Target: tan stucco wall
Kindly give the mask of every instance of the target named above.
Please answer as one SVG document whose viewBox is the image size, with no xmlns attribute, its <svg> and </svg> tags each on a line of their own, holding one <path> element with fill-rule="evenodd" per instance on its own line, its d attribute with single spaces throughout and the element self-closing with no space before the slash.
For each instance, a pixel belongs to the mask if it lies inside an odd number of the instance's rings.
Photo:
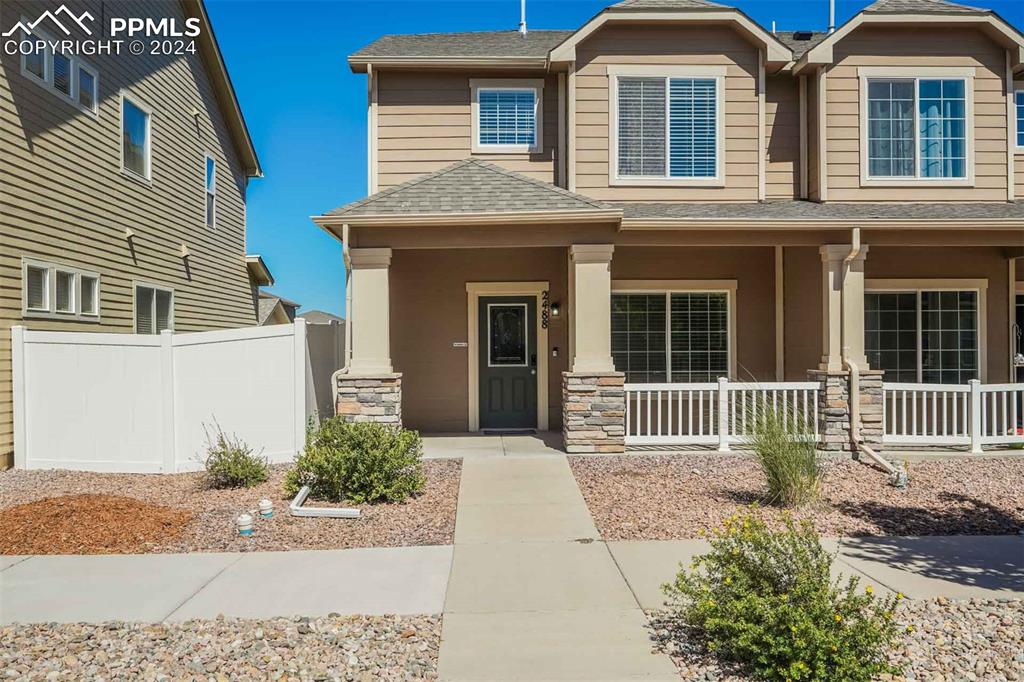
<svg viewBox="0 0 1024 682">
<path fill-rule="evenodd" d="M 484 159 L 545 182 L 554 183 L 558 122 L 558 76 L 536 72 L 426 71 L 408 72 L 383 70 L 376 75 L 378 94 L 377 114 L 378 186 L 381 190 L 470 157 Z M 545 80 L 543 96 L 543 149 L 536 153 L 472 154 L 471 79 L 493 79 L 540 78 Z"/>
<path fill-rule="evenodd" d="M 689 280 L 732 279 L 737 281 L 736 306 L 737 372 L 739 380 L 774 380 L 775 372 L 774 291 L 774 249 L 770 247 L 617 247 L 612 260 L 612 280 Z"/>
<path fill-rule="evenodd" d="M 567 253 L 565 248 L 499 249 L 453 250 L 434 249 L 394 251 L 390 273 L 392 359 L 395 371 L 403 373 L 403 422 L 407 427 L 430 432 L 467 430 L 468 392 L 468 348 L 453 348 L 453 342 L 466 342 L 468 319 L 466 282 L 549 281 L 551 301 L 566 309 Z M 554 430 L 561 426 L 561 373 L 567 369 L 568 345 L 565 314 L 552 319 L 548 331 L 549 348 L 537 350 L 548 354 L 549 425 Z M 559 358 L 550 357 L 551 347 L 559 347 Z"/>
</svg>

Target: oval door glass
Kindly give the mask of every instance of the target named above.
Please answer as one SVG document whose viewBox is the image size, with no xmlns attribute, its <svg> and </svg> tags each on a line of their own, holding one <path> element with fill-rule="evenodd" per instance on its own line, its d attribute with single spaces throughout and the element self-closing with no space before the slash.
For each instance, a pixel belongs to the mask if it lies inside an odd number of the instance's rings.
<svg viewBox="0 0 1024 682">
<path fill-rule="evenodd" d="M 488 304 L 488 336 L 489 340 L 488 363 L 490 367 L 505 366 L 527 366 L 527 304 Z"/>
</svg>

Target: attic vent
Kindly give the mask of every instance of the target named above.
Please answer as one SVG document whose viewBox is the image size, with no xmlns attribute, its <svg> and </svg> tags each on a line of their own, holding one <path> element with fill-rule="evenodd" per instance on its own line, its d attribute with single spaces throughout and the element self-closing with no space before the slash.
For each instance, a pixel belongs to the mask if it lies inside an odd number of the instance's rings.
<svg viewBox="0 0 1024 682">
<path fill-rule="evenodd" d="M 806 41 L 810 40 L 813 36 L 813 32 L 809 31 L 796 31 L 793 35 L 793 40 L 798 41 Z"/>
</svg>

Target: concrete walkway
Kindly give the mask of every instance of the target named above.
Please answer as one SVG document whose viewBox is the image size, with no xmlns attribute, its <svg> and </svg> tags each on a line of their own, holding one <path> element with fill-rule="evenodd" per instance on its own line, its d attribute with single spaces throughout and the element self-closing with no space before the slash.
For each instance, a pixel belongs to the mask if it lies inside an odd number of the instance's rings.
<svg viewBox="0 0 1024 682">
<path fill-rule="evenodd" d="M 284 552 L 69 556 L 0 557 L 0 622 L 101 622 L 113 620 L 153 622 L 224 616 L 259 618 L 300 615 L 319 616 L 335 612 L 342 614 L 420 614 L 441 612 L 451 564 L 452 548 L 448 546 Z"/>
<path fill-rule="evenodd" d="M 597 531 L 564 456 L 538 457 L 496 457 L 464 460 L 452 568 L 445 604 L 439 666 L 440 680 L 451 682 L 477 680 L 678 680 L 678 674 L 668 656 L 653 653 L 641 607 Z"/>
</svg>

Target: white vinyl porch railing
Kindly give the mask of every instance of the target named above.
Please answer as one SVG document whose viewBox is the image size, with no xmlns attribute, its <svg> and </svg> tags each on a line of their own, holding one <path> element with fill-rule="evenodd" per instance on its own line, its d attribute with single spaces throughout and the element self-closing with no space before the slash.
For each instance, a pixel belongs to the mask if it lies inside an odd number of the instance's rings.
<svg viewBox="0 0 1024 682">
<path fill-rule="evenodd" d="M 970 445 L 972 453 L 980 453 L 982 445 L 1024 443 L 1022 412 L 1024 408 L 1024 384 L 994 384 L 984 385 L 974 379 L 965 385 L 951 385 L 908 383 L 883 383 L 883 444 L 894 444 L 955 446 Z"/>
<path fill-rule="evenodd" d="M 805 419 L 809 432 L 818 437 L 817 404 L 820 385 L 816 382 L 731 382 L 723 377 L 716 382 L 698 383 L 626 383 L 625 388 L 625 445 L 717 445 L 720 451 L 728 451 L 730 444 L 740 441 L 748 431 L 748 419 L 761 405 L 770 405 L 787 419 Z"/>
</svg>

